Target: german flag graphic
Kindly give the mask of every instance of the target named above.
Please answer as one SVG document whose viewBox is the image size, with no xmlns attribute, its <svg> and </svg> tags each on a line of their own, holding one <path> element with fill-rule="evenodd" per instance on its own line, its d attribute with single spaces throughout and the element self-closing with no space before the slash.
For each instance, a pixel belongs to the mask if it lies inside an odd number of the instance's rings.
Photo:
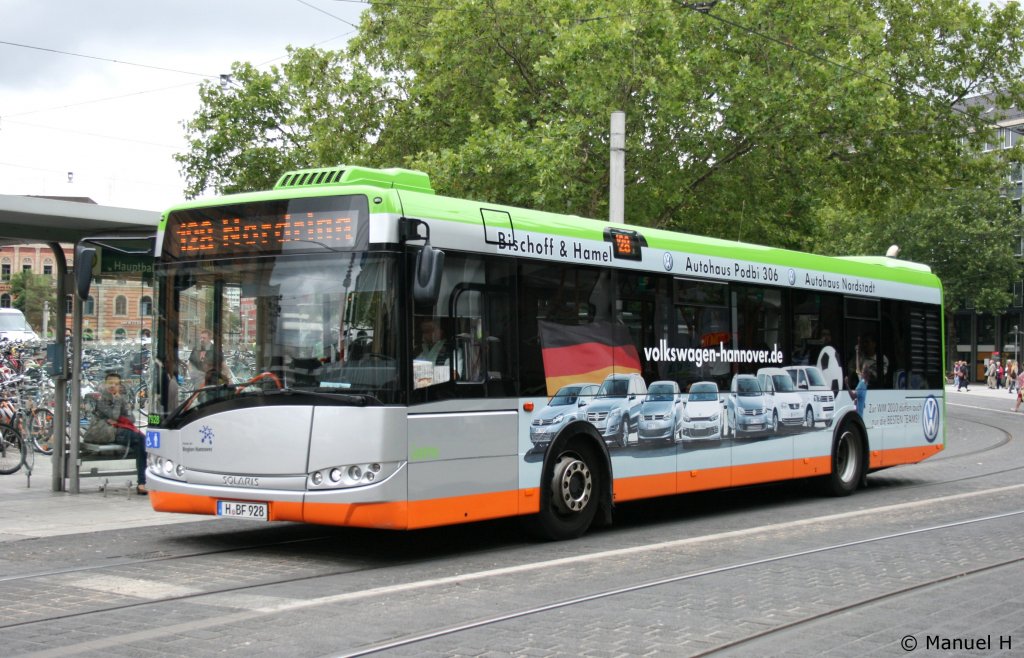
<svg viewBox="0 0 1024 658">
<path fill-rule="evenodd" d="M 554 395 L 561 386 L 576 383 L 592 383 L 599 384 L 610 374 L 640 373 L 641 367 L 639 355 L 626 326 L 606 321 L 579 325 L 565 325 L 539 320 L 542 354 L 548 395 Z"/>
</svg>

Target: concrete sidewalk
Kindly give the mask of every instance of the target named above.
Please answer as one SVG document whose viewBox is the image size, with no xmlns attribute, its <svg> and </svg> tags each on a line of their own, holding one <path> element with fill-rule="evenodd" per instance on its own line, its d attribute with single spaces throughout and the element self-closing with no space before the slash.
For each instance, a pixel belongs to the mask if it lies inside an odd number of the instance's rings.
<svg viewBox="0 0 1024 658">
<path fill-rule="evenodd" d="M 945 387 L 947 399 L 951 401 L 959 401 L 970 396 L 980 396 L 988 398 L 1005 400 L 1008 405 L 1008 409 L 1013 407 L 1016 402 L 1016 390 L 1011 395 L 1005 387 L 1000 389 L 989 389 L 984 382 L 977 382 L 969 384 L 969 390 L 957 392 L 956 388 L 950 384 Z M 1021 408 L 1024 413 L 1024 403 Z"/>
<path fill-rule="evenodd" d="M 14 474 L 0 476 L 0 542 L 5 541 L 146 526 L 197 521 L 214 518 L 207 516 L 158 513 L 152 510 L 147 497 L 135 494 L 134 475 L 85 478 L 80 480 L 80 493 L 51 492 L 51 457 L 36 453 L 34 466 L 30 479 L 25 468 Z"/>
</svg>

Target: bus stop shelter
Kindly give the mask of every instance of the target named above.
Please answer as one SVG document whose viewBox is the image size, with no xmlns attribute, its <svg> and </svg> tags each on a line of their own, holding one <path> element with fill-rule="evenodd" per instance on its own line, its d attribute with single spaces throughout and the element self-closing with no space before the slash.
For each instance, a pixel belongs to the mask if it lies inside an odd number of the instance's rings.
<svg viewBox="0 0 1024 658">
<path fill-rule="evenodd" d="M 105 206 L 89 203 L 39 197 L 0 195 L 0 244 L 32 243 L 48 245 L 54 254 L 56 282 L 55 327 L 54 340 L 59 342 L 68 317 L 63 301 L 74 289 L 71 271 L 65 257 L 64 245 L 74 245 L 82 241 L 100 241 L 115 238 L 142 238 L 155 235 L 160 216 L 159 212 Z M 54 440 L 52 479 L 52 491 L 78 491 L 77 446 L 67 446 L 63 429 L 67 424 L 65 404 L 59 403 L 67 397 L 70 374 L 65 362 L 55 369 L 55 377 Z M 82 335 L 82 314 L 77 311 L 72 329 L 74 357 L 80 358 Z M 71 417 L 77 419 L 80 414 L 80 397 L 76 395 L 71 398 Z M 69 447 L 72 459 L 65 463 L 65 452 Z M 72 429 L 72 438 L 77 441 L 77 428 Z M 75 309 L 80 308 L 81 301 L 76 298 Z"/>
</svg>

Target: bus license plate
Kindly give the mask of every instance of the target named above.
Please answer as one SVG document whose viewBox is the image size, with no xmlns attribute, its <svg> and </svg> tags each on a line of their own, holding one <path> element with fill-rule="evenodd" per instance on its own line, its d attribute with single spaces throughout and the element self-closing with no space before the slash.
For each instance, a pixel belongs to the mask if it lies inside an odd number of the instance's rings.
<svg viewBox="0 0 1024 658">
<path fill-rule="evenodd" d="M 232 501 L 217 501 L 217 515 L 225 517 L 250 519 L 264 521 L 268 521 L 269 519 L 267 503 L 259 503 Z"/>
</svg>

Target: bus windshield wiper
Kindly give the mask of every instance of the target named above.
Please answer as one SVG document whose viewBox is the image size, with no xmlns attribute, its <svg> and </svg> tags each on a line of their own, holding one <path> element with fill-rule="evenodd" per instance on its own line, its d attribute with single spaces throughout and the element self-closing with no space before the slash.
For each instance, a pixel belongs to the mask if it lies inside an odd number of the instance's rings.
<svg viewBox="0 0 1024 658">
<path fill-rule="evenodd" d="M 224 383 L 204 386 L 196 390 L 170 414 L 165 422 L 169 423 L 174 421 L 183 413 L 190 409 L 201 394 L 235 389 L 236 393 L 234 397 L 255 394 L 267 396 L 286 395 L 308 396 L 359 407 L 384 405 L 380 399 L 368 393 L 342 393 L 331 390 L 320 390 L 298 389 L 287 387 L 264 389 L 247 389 L 244 384 Z"/>
<path fill-rule="evenodd" d="M 383 405 L 379 398 L 367 393 L 360 393 L 340 392 L 335 389 L 324 389 L 290 388 L 286 387 L 279 389 L 271 389 L 263 391 L 263 395 L 304 395 L 336 402 L 344 402 L 354 406 L 379 406 Z"/>
<path fill-rule="evenodd" d="M 208 385 L 195 390 L 180 404 L 172 412 L 165 422 L 171 422 L 191 407 L 195 400 L 197 400 L 200 394 L 210 392 L 237 388 L 238 384 L 228 383 Z"/>
</svg>

